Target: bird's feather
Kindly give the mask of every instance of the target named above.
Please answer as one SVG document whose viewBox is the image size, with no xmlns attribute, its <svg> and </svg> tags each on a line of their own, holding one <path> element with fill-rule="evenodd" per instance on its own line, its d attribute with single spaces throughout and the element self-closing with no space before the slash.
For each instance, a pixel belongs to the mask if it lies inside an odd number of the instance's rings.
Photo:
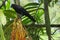
<svg viewBox="0 0 60 40">
<path fill-rule="evenodd" d="M 24 15 L 31 19 L 31 20 L 35 22 L 35 18 L 34 20 L 33 16 L 30 15 L 28 11 L 25 11 L 27 10 L 22 7 L 18 5 L 14 4 L 11 5 L 11 6 L 15 11 L 21 15 L 23 15 L 24 17 Z"/>
</svg>

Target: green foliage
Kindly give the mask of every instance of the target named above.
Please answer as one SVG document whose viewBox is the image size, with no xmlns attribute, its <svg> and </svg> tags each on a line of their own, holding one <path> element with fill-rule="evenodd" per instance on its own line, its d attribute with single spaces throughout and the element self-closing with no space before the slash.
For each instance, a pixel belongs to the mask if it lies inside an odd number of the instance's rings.
<svg viewBox="0 0 60 40">
<path fill-rule="evenodd" d="M 4 10 L 4 13 L 6 17 L 10 19 L 11 18 L 16 18 L 17 16 L 15 11 L 9 10 Z"/>
<path fill-rule="evenodd" d="M 39 3 L 43 3 L 45 1 L 43 0 L 38 0 Z"/>
<path fill-rule="evenodd" d="M 10 9 L 10 0 L 7 1 L 6 5 L 3 8 L 2 10 L 3 10 L 3 12 L 6 17 L 7 21 L 6 25 L 3 28 L 5 35 L 6 40 L 9 40 L 11 35 L 11 28 L 8 26 L 11 25 L 13 21 L 17 16 L 16 12 L 14 10 Z M 43 11 L 43 8 L 40 8 L 38 9 L 38 7 L 40 4 L 39 3 L 29 3 L 25 5 L 24 7 L 35 18 L 35 15 L 37 19 L 36 20 L 42 20 L 40 18 L 43 15 L 44 11 Z M 38 28 L 34 28 L 34 31 L 32 31 L 33 29 L 32 28 L 27 28 L 29 32 L 30 31 L 30 33 L 29 33 L 33 37 L 34 40 L 39 40 L 39 37 L 41 37 L 39 36 L 39 32 L 45 33 L 43 32 L 43 29 L 42 28 L 38 30 Z M 32 24 L 32 21 L 28 17 L 24 16 L 22 17 L 22 21 L 24 25 L 29 25 L 29 24 Z M 36 11 L 37 9 L 39 10 L 37 11 L 38 13 L 36 14 Z M 34 39 L 35 37 L 37 37 L 37 39 Z M 12 20 L 10 20 L 10 17 Z M 34 32 L 35 32 L 35 35 Z M 36 15 L 38 15 L 36 16 Z M 40 30 L 42 30 L 40 31 Z M 38 16 L 38 17 L 37 16 Z M 3 20 L 2 20 L 3 21 Z M 34 36 L 33 36 L 34 35 Z"/>
<path fill-rule="evenodd" d="M 51 0 L 50 5 L 48 5 L 54 7 L 54 3 L 55 4 L 59 1 L 57 0 Z"/>
<path fill-rule="evenodd" d="M 36 19 L 38 23 L 42 22 L 41 16 L 44 14 L 44 10 L 38 10 L 38 11 L 35 15 Z"/>
<path fill-rule="evenodd" d="M 59 2 L 57 1 L 59 0 L 55 0 L 55 3 Z"/>
<path fill-rule="evenodd" d="M 43 13 L 44 9 L 42 8 L 38 8 L 39 5 L 42 5 L 38 3 L 29 3 L 25 5 L 24 8 L 29 12 L 30 12 L 31 15 L 34 16 L 36 15 L 36 17 L 33 17 L 38 19 L 35 19 L 40 21 L 41 19 L 40 18 L 44 12 Z M 28 18 L 24 16 L 25 17 L 22 17 L 24 21 L 23 22 L 24 24 L 28 24 L 26 23 L 31 24 L 31 21 L 27 21 L 30 20 Z M 38 13 L 36 13 L 37 8 L 38 10 L 42 10 L 43 11 L 38 11 Z M 33 14 L 33 12 L 34 12 L 34 13 Z M 38 18 L 38 16 L 39 16 L 39 17 Z"/>
<path fill-rule="evenodd" d="M 12 24 L 14 20 L 17 16 L 16 12 L 13 10 L 12 9 L 11 7 L 10 9 L 10 4 L 11 4 L 10 0 L 7 0 L 6 4 L 4 4 L 6 5 L 2 7 L 0 11 L 0 39 L 2 40 L 6 40 L 4 39 L 9 40 L 10 40 L 11 33 L 11 29 L 10 25 Z M 44 8 L 41 7 L 42 3 L 44 3 L 44 1 L 43 0 L 39 0 L 39 2 L 37 3 L 29 3 L 23 6 L 34 18 L 35 20 L 36 18 L 36 21 L 39 25 L 42 21 L 43 23 L 43 18 L 40 18 L 43 16 L 44 12 Z M 44 39 L 40 36 L 45 34 L 47 33 L 43 31 L 45 31 L 45 29 L 41 27 L 42 28 L 39 28 L 35 27 L 33 28 L 29 27 L 31 28 L 27 27 L 27 29 L 29 33 L 29 35 L 31 35 L 33 39 L 34 40 L 39 40 L 39 39 L 43 40 Z M 22 21 L 23 25 L 29 25 L 33 23 L 28 17 L 24 16 L 20 18 L 22 18 Z M 52 3 L 53 6 L 55 3 L 57 3 L 58 0 L 53 1 L 53 0 L 49 3 L 53 2 Z M 59 21 L 60 19 L 60 18 L 55 19 Z M 3 0 L 1 0 L 1 1 L 2 1 Z M 40 5 L 40 3 L 41 3 L 41 4 Z M 54 15 L 54 17 L 55 17 L 55 16 Z M 10 19 L 11 19 L 11 20 L 10 21 Z M 54 22 L 55 22 L 55 21 L 54 20 Z M 2 27 L 2 25 L 3 25 L 3 26 Z M 32 25 L 32 27 L 33 27 L 33 26 Z M 4 35 L 4 33 L 5 33 L 5 34 Z"/>
<path fill-rule="evenodd" d="M 6 10 L 10 9 L 10 0 L 7 0 L 6 5 Z"/>
<path fill-rule="evenodd" d="M 0 23 L 0 40 L 5 40 L 4 33 L 3 31 L 1 21 Z"/>
<path fill-rule="evenodd" d="M 40 4 L 38 3 L 29 3 L 24 6 L 24 7 L 31 6 L 36 6 Z"/>
<path fill-rule="evenodd" d="M 6 19 L 2 10 L 0 10 L 0 40 L 5 40 L 3 29 L 2 27 L 4 26 L 1 26 L 6 24 Z"/>
<path fill-rule="evenodd" d="M 0 21 L 4 26 L 6 23 L 6 18 L 2 10 L 0 10 Z"/>
</svg>

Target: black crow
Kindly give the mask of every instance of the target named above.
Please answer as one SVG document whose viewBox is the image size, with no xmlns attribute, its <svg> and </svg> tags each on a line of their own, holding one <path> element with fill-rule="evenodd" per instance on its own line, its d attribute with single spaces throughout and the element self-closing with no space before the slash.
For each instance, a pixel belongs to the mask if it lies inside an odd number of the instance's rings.
<svg viewBox="0 0 60 40">
<path fill-rule="evenodd" d="M 11 7 L 19 14 L 23 16 L 25 15 L 26 16 L 32 20 L 34 22 L 35 22 L 35 18 L 34 20 L 33 16 L 30 15 L 28 11 L 25 11 L 27 10 L 22 7 L 18 5 L 14 4 L 12 4 Z"/>
</svg>

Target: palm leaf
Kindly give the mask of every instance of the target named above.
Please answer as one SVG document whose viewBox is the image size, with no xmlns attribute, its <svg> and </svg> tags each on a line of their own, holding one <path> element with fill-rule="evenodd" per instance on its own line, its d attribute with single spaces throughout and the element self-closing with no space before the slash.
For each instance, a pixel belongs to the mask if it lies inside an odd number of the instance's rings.
<svg viewBox="0 0 60 40">
<path fill-rule="evenodd" d="M 40 4 L 38 3 L 29 3 L 24 6 L 24 7 L 31 6 L 36 6 Z"/>
</svg>

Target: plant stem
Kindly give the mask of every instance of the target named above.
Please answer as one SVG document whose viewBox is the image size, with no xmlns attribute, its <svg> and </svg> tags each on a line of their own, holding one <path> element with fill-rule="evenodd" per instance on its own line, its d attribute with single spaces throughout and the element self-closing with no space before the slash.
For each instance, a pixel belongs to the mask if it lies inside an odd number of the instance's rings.
<svg viewBox="0 0 60 40">
<path fill-rule="evenodd" d="M 48 36 L 48 40 L 51 40 L 51 32 L 50 21 L 49 15 L 48 4 L 48 0 L 44 0 L 44 9 L 45 15 L 44 13 L 45 17 L 45 21 L 46 31 Z"/>
</svg>

